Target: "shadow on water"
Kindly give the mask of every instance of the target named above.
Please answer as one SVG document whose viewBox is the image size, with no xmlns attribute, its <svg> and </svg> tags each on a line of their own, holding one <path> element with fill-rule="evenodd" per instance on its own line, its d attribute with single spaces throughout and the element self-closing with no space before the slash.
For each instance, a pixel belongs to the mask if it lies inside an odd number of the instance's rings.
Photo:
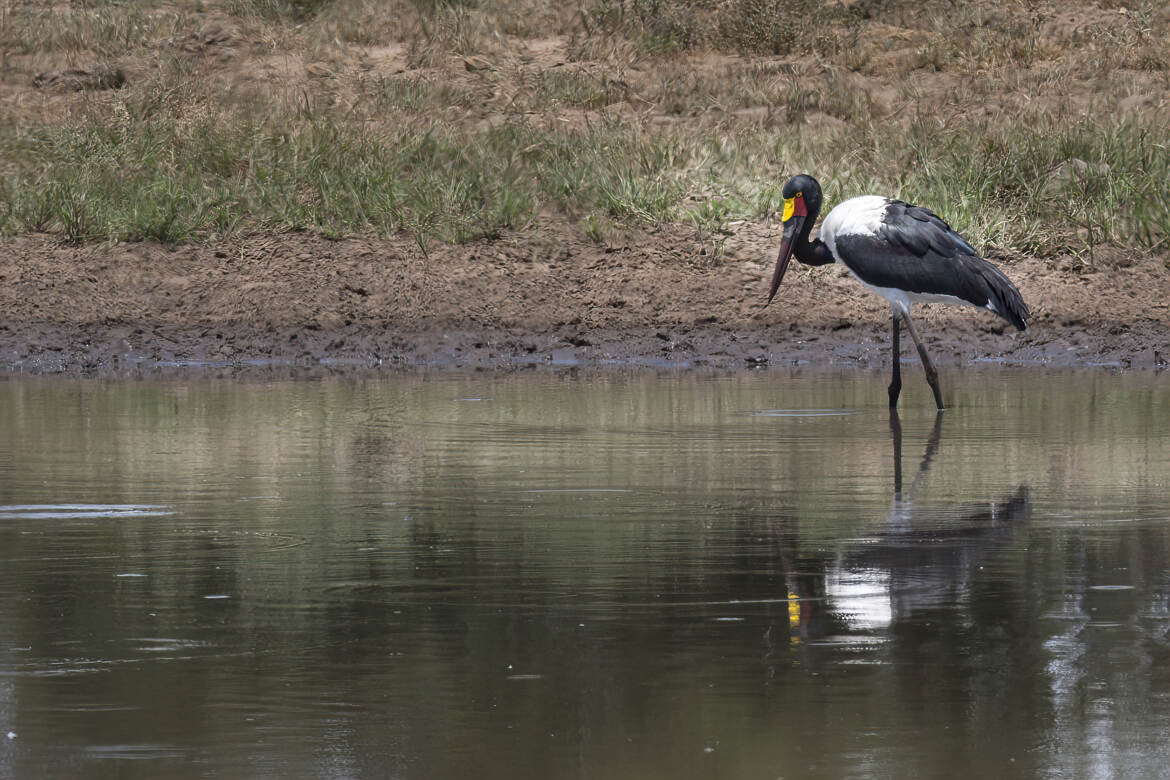
<svg viewBox="0 0 1170 780">
<path fill-rule="evenodd" d="M 921 458 L 908 489 L 904 489 L 903 464 L 903 428 L 898 412 L 892 411 L 889 419 L 893 469 L 892 502 L 880 531 L 825 561 L 818 568 L 799 567 L 795 536 L 785 530 L 783 521 L 773 520 L 772 528 L 789 592 L 791 633 L 804 641 L 819 639 L 841 630 L 866 631 L 889 628 L 896 621 L 920 611 L 968 601 L 973 575 L 989 552 L 1003 547 L 1004 542 L 1030 514 L 1030 498 L 1028 484 L 1021 484 L 1011 493 L 987 498 L 987 502 L 940 506 L 921 506 L 916 502 L 941 447 L 944 413 L 937 413 Z"/>
</svg>

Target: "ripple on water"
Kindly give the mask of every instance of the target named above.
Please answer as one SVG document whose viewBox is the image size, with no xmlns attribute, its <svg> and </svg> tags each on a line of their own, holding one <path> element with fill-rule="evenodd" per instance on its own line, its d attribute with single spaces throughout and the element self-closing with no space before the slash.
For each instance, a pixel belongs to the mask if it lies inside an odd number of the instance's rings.
<svg viewBox="0 0 1170 780">
<path fill-rule="evenodd" d="M 80 654 L 68 658 L 70 646 L 58 646 L 50 657 L 22 659 L 19 663 L 0 664 L 0 678 L 48 678 L 71 677 L 108 673 L 123 667 L 140 668 L 143 663 L 179 663 L 211 658 L 224 659 L 252 656 L 269 651 L 250 648 L 226 648 L 218 643 L 195 638 L 156 636 L 110 639 L 100 646 L 98 654 Z M 90 710 L 95 705 L 86 705 Z"/>
<path fill-rule="evenodd" d="M 25 505 L 0 505 L 0 519 L 86 519 L 169 516 L 176 513 L 169 506 L 159 505 L 119 504 L 27 504 Z"/>
<path fill-rule="evenodd" d="M 242 552 L 274 552 L 302 546 L 308 543 L 308 538 L 302 534 L 285 532 L 193 527 L 172 529 L 171 536 L 175 538 L 196 538 L 207 539 L 212 542 L 230 543 Z"/>
<path fill-rule="evenodd" d="M 101 745 L 88 748 L 88 752 L 93 758 L 107 760 L 142 760 L 181 759 L 187 754 L 182 748 L 170 745 L 156 745 L 146 744 L 142 745 L 120 744 L 118 745 Z"/>
<path fill-rule="evenodd" d="M 749 416 L 754 417 L 812 417 L 856 415 L 859 411 L 855 409 L 763 409 L 749 412 Z"/>
<path fill-rule="evenodd" d="M 188 655 L 193 652 L 214 647 L 211 643 L 201 640 L 171 637 L 133 637 L 126 639 L 128 643 L 138 651 L 144 653 L 149 653 L 153 655 L 163 653 Z"/>
<path fill-rule="evenodd" d="M 519 491 L 523 493 L 536 494 L 582 494 L 605 493 L 634 493 L 632 489 L 620 488 L 583 487 L 581 488 L 559 488 L 537 489 L 530 489 Z"/>
</svg>

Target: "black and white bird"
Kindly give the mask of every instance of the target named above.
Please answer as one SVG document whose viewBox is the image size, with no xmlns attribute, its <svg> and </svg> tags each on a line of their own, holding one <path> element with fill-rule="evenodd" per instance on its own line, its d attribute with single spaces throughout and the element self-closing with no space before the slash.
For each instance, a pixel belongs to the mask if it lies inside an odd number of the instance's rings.
<svg viewBox="0 0 1170 780">
<path fill-rule="evenodd" d="M 892 317 L 893 377 L 888 389 L 890 408 L 896 407 L 901 388 L 900 357 L 900 322 L 904 322 L 916 345 L 939 411 L 944 408 L 937 372 L 910 318 L 912 303 L 939 303 L 969 305 L 990 310 L 1023 332 L 1031 315 L 1017 288 L 999 269 L 979 256 L 973 247 L 932 211 L 897 200 L 872 195 L 851 198 L 833 207 L 822 223 L 817 239 L 808 238 L 822 206 L 822 188 L 813 177 L 801 174 L 786 181 L 782 191 L 784 202 L 782 243 L 768 298 L 772 302 L 792 257 L 809 266 L 839 262 L 867 288 L 889 301 Z"/>
</svg>

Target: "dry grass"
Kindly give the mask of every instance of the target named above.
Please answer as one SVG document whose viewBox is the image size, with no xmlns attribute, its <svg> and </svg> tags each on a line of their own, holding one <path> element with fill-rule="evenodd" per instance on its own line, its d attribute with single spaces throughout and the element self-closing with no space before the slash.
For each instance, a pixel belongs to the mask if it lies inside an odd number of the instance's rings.
<svg viewBox="0 0 1170 780">
<path fill-rule="evenodd" d="M 306 229 L 333 235 L 370 230 L 457 241 L 568 221 L 599 239 L 631 222 L 689 222 L 714 243 L 733 220 L 771 218 L 784 177 L 805 170 L 820 177 L 831 200 L 866 191 L 895 193 L 935 207 L 980 243 L 1040 254 L 1076 253 L 1091 260 L 1100 245 L 1163 250 L 1170 227 L 1170 10 L 1155 2 L 954 4 L 948 0 L 860 0 L 848 5 L 808 0 L 599 0 L 550 4 L 529 0 L 179 0 L 165 4 L 134 0 L 52 5 L 0 0 L 0 230 L 52 230 L 74 240 L 153 237 L 176 241 L 241 230 Z M 129 84 L 119 90 L 70 92 L 32 87 L 33 75 L 56 67 L 123 67 Z"/>
</svg>

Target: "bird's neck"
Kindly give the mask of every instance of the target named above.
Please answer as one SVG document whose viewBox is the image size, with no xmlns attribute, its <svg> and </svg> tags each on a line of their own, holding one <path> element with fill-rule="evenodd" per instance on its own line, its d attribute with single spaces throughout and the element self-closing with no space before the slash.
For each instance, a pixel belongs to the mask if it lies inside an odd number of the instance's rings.
<svg viewBox="0 0 1170 780">
<path fill-rule="evenodd" d="M 810 265 L 823 265 L 835 262 L 835 260 L 826 244 L 818 238 L 810 241 L 809 235 L 818 215 L 817 210 L 813 210 L 808 216 L 795 243 L 794 254 L 797 260 L 803 264 Z"/>
<path fill-rule="evenodd" d="M 805 265 L 823 265 L 835 262 L 835 258 L 831 254 L 827 245 L 818 238 L 810 242 L 806 241 L 796 245 L 794 253 L 797 260 Z"/>
</svg>

